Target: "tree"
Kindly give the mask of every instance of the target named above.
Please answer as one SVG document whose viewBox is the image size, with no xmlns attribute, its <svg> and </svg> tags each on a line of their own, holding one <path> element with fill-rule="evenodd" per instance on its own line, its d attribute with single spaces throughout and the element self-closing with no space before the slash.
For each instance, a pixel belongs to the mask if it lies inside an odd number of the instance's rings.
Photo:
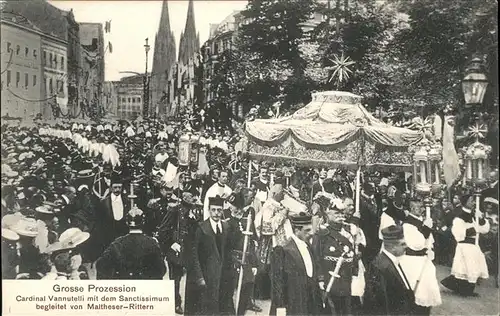
<svg viewBox="0 0 500 316">
<path fill-rule="evenodd" d="M 286 109 L 309 98 L 309 89 L 310 81 L 305 74 L 306 63 L 300 49 L 301 42 L 304 37 L 303 24 L 309 19 L 314 8 L 314 0 L 251 0 L 241 15 L 249 22 L 242 25 L 238 35 L 237 46 L 240 54 L 240 59 L 245 66 L 238 91 L 238 100 L 244 102 L 246 112 L 251 107 L 257 105 L 265 105 L 261 108 L 264 112 L 266 107 L 278 100 L 282 101 L 282 108 Z"/>
<path fill-rule="evenodd" d="M 398 52 L 400 60 L 405 65 L 400 69 L 406 72 L 406 76 L 401 76 L 404 92 L 411 99 L 419 100 L 425 104 L 427 113 L 437 112 L 449 104 L 462 105 L 463 99 L 460 84 L 471 56 L 476 53 L 488 55 L 487 65 L 491 86 L 498 86 L 498 74 L 496 1 L 489 0 L 485 1 L 471 0 L 443 1 L 424 0 L 422 1 L 401 1 L 401 10 L 407 14 L 409 27 L 400 31 L 393 42 L 392 48 Z M 485 101 L 486 108 L 490 108 L 491 103 L 498 103 L 498 94 L 493 89 L 489 89 L 489 94 Z M 410 73 L 405 71 L 411 69 Z"/>
</svg>

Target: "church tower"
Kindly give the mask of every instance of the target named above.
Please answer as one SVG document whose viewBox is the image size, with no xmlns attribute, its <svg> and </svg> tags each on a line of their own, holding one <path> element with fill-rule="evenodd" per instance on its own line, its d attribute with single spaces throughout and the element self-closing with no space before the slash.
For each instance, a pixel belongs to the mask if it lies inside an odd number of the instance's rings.
<svg viewBox="0 0 500 316">
<path fill-rule="evenodd" d="M 188 64 L 189 59 L 199 52 L 200 46 L 199 39 L 199 35 L 196 31 L 195 23 L 194 10 L 193 0 L 189 0 L 188 9 L 185 28 L 181 34 L 179 46 L 179 54 L 178 61 L 183 63 L 184 65 Z"/>
<path fill-rule="evenodd" d="M 167 110 L 168 96 L 169 93 L 174 93 L 169 91 L 168 82 L 169 77 L 176 60 L 176 51 L 175 38 L 170 26 L 168 4 L 168 0 L 163 0 L 160 22 L 158 30 L 155 36 L 153 61 L 152 72 L 151 70 L 152 75 L 150 83 L 151 87 L 152 97 L 150 105 L 152 109 L 157 109 L 159 115 L 165 114 Z"/>
</svg>

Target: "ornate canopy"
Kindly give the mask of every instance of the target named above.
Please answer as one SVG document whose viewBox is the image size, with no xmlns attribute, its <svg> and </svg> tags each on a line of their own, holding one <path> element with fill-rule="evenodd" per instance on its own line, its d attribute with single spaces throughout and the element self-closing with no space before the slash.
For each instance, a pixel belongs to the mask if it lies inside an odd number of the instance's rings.
<svg viewBox="0 0 500 316">
<path fill-rule="evenodd" d="M 420 132 L 388 125 L 372 116 L 361 104 L 362 97 L 348 92 L 335 91 L 313 93 L 311 102 L 291 115 L 283 118 L 273 119 L 260 119 L 246 123 L 245 131 L 247 138 L 246 152 L 252 159 L 272 160 L 281 161 L 286 160 L 296 164 L 333 167 L 340 166 L 356 168 L 360 165 L 367 167 L 388 167 L 392 170 L 397 169 L 411 169 L 412 161 L 411 151 L 409 147 L 419 142 L 423 138 Z"/>
</svg>

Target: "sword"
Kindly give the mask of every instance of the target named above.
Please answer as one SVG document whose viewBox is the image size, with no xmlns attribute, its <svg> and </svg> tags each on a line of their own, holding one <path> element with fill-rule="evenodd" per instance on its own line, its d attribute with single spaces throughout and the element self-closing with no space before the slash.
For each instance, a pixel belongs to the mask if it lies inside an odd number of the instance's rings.
<svg viewBox="0 0 500 316">
<path fill-rule="evenodd" d="M 336 278 L 340 278 L 339 272 L 344 260 L 344 257 L 347 253 L 347 251 L 344 251 L 337 262 L 334 271 L 329 271 L 330 276 L 331 276 L 328 283 L 324 293 L 323 294 L 322 303 L 323 301 L 323 308 L 327 307 L 326 306 L 326 302 L 329 292 L 330 292 L 334 282 Z"/>
<path fill-rule="evenodd" d="M 243 269 L 246 259 L 246 253 L 248 249 L 249 237 L 254 234 L 250 230 L 252 220 L 252 216 L 250 210 L 247 217 L 247 221 L 246 230 L 242 233 L 245 235 L 243 248 L 242 259 L 240 267 L 239 274 L 238 284 L 236 296 L 236 301 L 235 308 L 236 306 L 235 315 L 238 315 L 238 311 L 243 280 Z"/>
</svg>

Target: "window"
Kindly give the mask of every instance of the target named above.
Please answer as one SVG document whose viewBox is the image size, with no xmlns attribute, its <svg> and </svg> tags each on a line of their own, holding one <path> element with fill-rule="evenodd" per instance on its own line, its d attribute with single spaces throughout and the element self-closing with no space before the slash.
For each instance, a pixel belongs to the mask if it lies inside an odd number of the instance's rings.
<svg viewBox="0 0 500 316">
<path fill-rule="evenodd" d="M 37 56 L 37 51 L 35 48 L 33 51 L 33 56 L 36 60 Z"/>
<path fill-rule="evenodd" d="M 50 97 L 54 96 L 53 95 L 53 80 L 51 77 L 49 80 L 49 87 Z"/>
<path fill-rule="evenodd" d="M 128 100 L 129 104 L 131 102 L 131 98 L 129 96 Z"/>
<path fill-rule="evenodd" d="M 140 104 L 141 102 L 141 98 L 139 96 L 138 101 Z"/>
<path fill-rule="evenodd" d="M 64 70 L 64 56 L 61 56 L 61 70 Z"/>
<path fill-rule="evenodd" d="M 11 82 L 11 71 L 9 70 L 7 70 L 7 87 L 9 87 Z"/>
<path fill-rule="evenodd" d="M 11 45 L 11 43 L 9 42 L 7 42 L 7 52 L 11 53 L 10 52 L 12 48 Z"/>
<path fill-rule="evenodd" d="M 43 62 L 42 60 L 43 65 L 46 65 L 47 57 L 47 53 L 45 50 L 43 53 Z"/>
<path fill-rule="evenodd" d="M 51 68 L 53 64 L 53 57 L 51 52 L 49 55 L 49 62 Z"/>
<path fill-rule="evenodd" d="M 25 57 L 28 57 L 29 53 L 29 48 L 27 47 L 25 47 Z"/>
<path fill-rule="evenodd" d="M 33 86 L 36 86 L 37 84 L 37 76 L 35 75 L 33 75 Z"/>
<path fill-rule="evenodd" d="M 19 87 L 20 77 L 20 73 L 18 72 L 16 72 L 16 88 Z"/>
<path fill-rule="evenodd" d="M 24 84 L 25 89 L 28 89 L 29 81 L 28 83 L 29 79 L 28 76 L 29 76 L 26 72 L 24 77 L 25 81 L 25 86 Z"/>
<path fill-rule="evenodd" d="M 57 55 L 54 54 L 54 69 L 57 69 L 58 60 L 57 59 Z"/>
<path fill-rule="evenodd" d="M 19 55 L 20 51 L 20 47 L 18 44 L 16 47 L 16 55 Z"/>
</svg>

